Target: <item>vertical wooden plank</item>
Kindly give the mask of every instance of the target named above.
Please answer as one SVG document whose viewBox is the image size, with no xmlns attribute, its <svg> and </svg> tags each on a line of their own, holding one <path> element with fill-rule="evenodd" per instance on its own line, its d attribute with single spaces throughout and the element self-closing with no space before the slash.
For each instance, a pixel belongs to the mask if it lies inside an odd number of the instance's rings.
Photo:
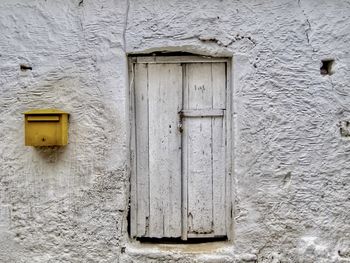
<svg viewBox="0 0 350 263">
<path fill-rule="evenodd" d="M 187 65 L 188 94 L 188 109 L 212 109 L 212 101 L 213 97 L 212 96 L 211 73 L 211 63 L 193 63 Z"/>
<path fill-rule="evenodd" d="M 149 156 L 150 204 L 149 237 L 181 237 L 181 137 L 177 126 L 179 121 L 179 114 L 182 104 L 182 68 L 180 64 L 149 64 L 149 123 Z"/>
<path fill-rule="evenodd" d="M 211 63 L 212 69 L 211 77 L 212 77 L 213 100 L 213 106 L 212 104 L 213 109 L 225 109 L 226 107 L 226 63 Z"/>
<path fill-rule="evenodd" d="M 213 140 L 212 144 L 213 150 L 213 154 L 212 158 L 213 164 L 213 208 L 214 232 L 215 236 L 222 236 L 226 235 L 226 202 L 225 197 L 226 193 L 225 158 L 225 145 L 224 126 L 224 122 L 222 117 L 212 117 L 212 130 L 213 134 L 212 136 Z"/>
<path fill-rule="evenodd" d="M 226 184 L 226 199 L 225 197 L 227 203 L 226 208 L 226 228 L 228 240 L 233 240 L 233 233 L 234 223 L 233 219 L 234 207 L 233 208 L 234 200 L 233 200 L 235 193 L 234 193 L 235 189 L 233 177 L 234 165 L 234 159 L 233 155 L 234 149 L 234 138 L 236 138 L 235 133 L 234 125 L 236 116 L 234 113 L 236 112 L 235 108 L 237 107 L 233 97 L 234 91 L 234 84 L 230 81 L 233 79 L 232 68 L 232 64 L 230 60 L 226 64 L 226 111 L 225 120 L 226 146 Z M 241 68 L 243 63 L 240 62 Z"/>
<path fill-rule="evenodd" d="M 215 236 L 222 236 L 227 235 L 226 226 L 226 182 L 225 147 L 225 123 L 224 118 L 216 118 L 212 118 L 212 128 L 213 136 L 212 134 L 213 141 L 212 145 L 213 149 L 213 204 L 214 232 Z M 213 100 L 213 109 L 226 109 L 226 67 L 225 63 L 212 63 L 212 78 Z"/>
<path fill-rule="evenodd" d="M 188 183 L 188 232 L 194 234 L 209 234 L 213 232 L 213 228 L 212 179 L 212 149 L 211 118 L 186 118 L 186 122 L 187 146 L 186 145 L 188 161 L 187 167 Z"/>
<path fill-rule="evenodd" d="M 135 115 L 135 95 L 134 91 L 135 89 L 135 85 L 134 81 L 135 75 L 134 71 L 135 69 L 135 64 L 132 63 L 132 61 L 129 61 L 129 76 L 130 84 L 129 88 L 130 102 L 130 108 L 131 130 L 130 150 L 131 160 L 131 169 L 130 192 L 130 233 L 131 237 L 137 237 L 137 194 L 136 187 L 137 189 L 136 178 L 136 142 L 135 144 L 136 136 L 136 131 L 135 126 L 136 122 Z"/>
<path fill-rule="evenodd" d="M 208 234 L 213 233 L 213 196 L 212 165 L 212 135 L 211 118 L 186 118 L 186 139 L 185 139 L 187 154 L 187 161 L 188 199 L 188 211 L 187 215 L 188 233 L 196 235 Z M 211 65 L 207 63 L 187 64 L 187 97 L 184 99 L 188 102 L 187 109 L 212 109 L 212 103 Z"/>
<path fill-rule="evenodd" d="M 140 237 L 147 236 L 149 215 L 149 151 L 148 140 L 149 136 L 148 119 L 149 119 L 148 112 L 148 64 L 135 64 L 135 117 L 136 141 L 135 139 L 136 147 L 136 193 L 137 223 L 136 228 L 137 236 Z"/>
<path fill-rule="evenodd" d="M 188 228 L 187 216 L 188 214 L 188 154 L 187 156 L 188 151 L 187 147 L 188 143 L 188 138 L 187 129 L 183 128 L 187 126 L 185 118 L 182 118 L 180 123 L 182 130 L 182 136 L 181 140 L 182 144 L 182 158 L 181 162 L 182 176 L 182 202 L 181 200 L 182 206 L 182 231 L 181 240 L 187 240 Z M 183 83 L 182 90 L 183 102 L 182 109 L 188 109 L 188 89 L 187 72 L 187 65 L 182 63 L 183 80 L 182 78 Z"/>
</svg>

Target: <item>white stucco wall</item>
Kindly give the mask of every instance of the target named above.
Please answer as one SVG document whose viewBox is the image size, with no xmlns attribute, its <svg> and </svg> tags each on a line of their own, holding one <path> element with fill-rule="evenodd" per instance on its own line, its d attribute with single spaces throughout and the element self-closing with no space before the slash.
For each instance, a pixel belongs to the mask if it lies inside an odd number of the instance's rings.
<svg viewBox="0 0 350 263">
<path fill-rule="evenodd" d="M 350 140 L 340 133 L 340 126 L 347 130 L 346 121 L 350 120 L 350 53 L 350 1 L 292 0 L 247 1 L 215 0 L 197 1 L 93 0 L 2 0 L 0 6 L 0 262 L 275 262 L 350 262 Z M 233 57 L 233 84 L 235 108 L 234 121 L 235 136 L 234 163 L 235 232 L 234 242 L 218 253 L 208 251 L 198 255 L 166 249 L 158 251 L 155 247 L 133 246 L 128 238 L 127 221 L 129 190 L 129 126 L 127 53 L 146 53 L 156 50 L 184 51 L 208 55 Z M 23 112 L 29 109 L 54 107 L 70 112 L 69 146 L 51 149 L 24 147 Z M 320 60 L 326 58 L 335 59 L 334 75 L 320 76 Z M 32 70 L 20 71 L 20 64 L 31 66 Z"/>
</svg>

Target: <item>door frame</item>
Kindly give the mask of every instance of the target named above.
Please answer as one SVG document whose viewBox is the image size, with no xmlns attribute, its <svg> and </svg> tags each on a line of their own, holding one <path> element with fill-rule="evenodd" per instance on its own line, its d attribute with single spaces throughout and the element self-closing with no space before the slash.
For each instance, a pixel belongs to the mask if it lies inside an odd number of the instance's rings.
<svg viewBox="0 0 350 263">
<path fill-rule="evenodd" d="M 213 57 L 190 55 L 186 56 L 152 55 L 143 55 L 133 55 L 128 57 L 129 90 L 129 109 L 130 131 L 129 139 L 130 159 L 130 187 L 129 212 L 130 236 L 131 238 L 136 237 L 136 215 L 137 209 L 136 202 L 132 202 L 133 196 L 136 196 L 136 169 L 135 152 L 136 148 L 135 127 L 136 123 L 135 112 L 135 95 L 134 68 L 135 64 L 142 63 L 148 64 L 153 63 L 159 64 L 164 63 L 210 63 L 221 62 L 226 64 L 226 109 L 224 118 L 225 126 L 226 145 L 225 146 L 225 156 L 226 160 L 225 175 L 226 186 L 225 190 L 226 210 L 226 220 L 227 240 L 233 240 L 234 212 L 233 206 L 234 202 L 233 189 L 234 191 L 233 168 L 233 136 L 234 132 L 233 125 L 233 110 L 232 65 L 232 58 L 224 57 Z M 182 207 L 182 218 L 188 215 L 184 215 L 184 210 Z M 187 239 L 186 235 L 182 235 L 183 240 Z"/>
</svg>

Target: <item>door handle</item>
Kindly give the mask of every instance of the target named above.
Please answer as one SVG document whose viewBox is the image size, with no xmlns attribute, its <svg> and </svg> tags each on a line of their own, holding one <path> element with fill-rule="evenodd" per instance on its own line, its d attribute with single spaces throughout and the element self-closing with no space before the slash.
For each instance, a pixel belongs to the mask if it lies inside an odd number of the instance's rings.
<svg viewBox="0 0 350 263">
<path fill-rule="evenodd" d="M 183 122 L 183 116 L 184 118 L 183 113 L 181 109 L 178 113 L 179 114 L 179 118 L 178 129 L 181 134 L 183 131 L 183 124 L 182 120 Z"/>
</svg>

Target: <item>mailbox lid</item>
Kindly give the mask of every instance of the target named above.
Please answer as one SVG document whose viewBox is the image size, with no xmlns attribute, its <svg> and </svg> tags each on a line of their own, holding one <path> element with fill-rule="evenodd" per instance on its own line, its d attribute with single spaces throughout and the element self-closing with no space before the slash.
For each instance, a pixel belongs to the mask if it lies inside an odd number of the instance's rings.
<svg viewBox="0 0 350 263">
<path fill-rule="evenodd" d="M 55 109 L 34 109 L 36 110 L 32 110 L 25 112 L 24 111 L 24 115 L 62 115 L 64 114 L 69 115 L 69 113 L 61 110 Z"/>
</svg>

